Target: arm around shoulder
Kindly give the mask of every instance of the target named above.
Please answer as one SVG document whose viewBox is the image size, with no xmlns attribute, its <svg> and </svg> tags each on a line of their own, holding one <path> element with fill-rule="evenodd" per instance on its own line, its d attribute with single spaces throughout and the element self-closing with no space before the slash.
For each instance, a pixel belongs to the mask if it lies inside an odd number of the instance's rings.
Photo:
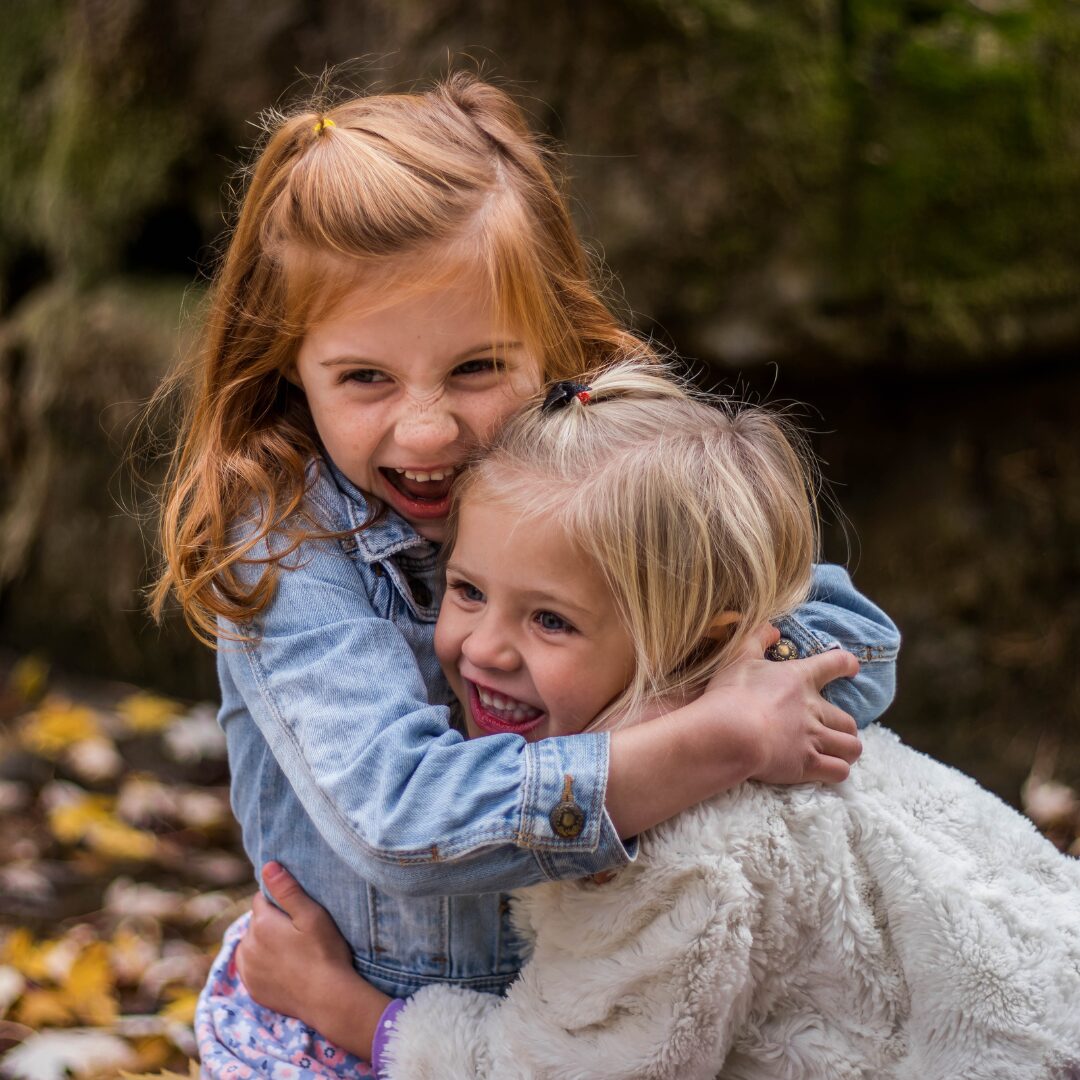
<svg viewBox="0 0 1080 1080">
<path fill-rule="evenodd" d="M 842 567 L 830 564 L 815 565 L 810 596 L 804 604 L 780 624 L 782 634 L 793 641 L 803 657 L 840 647 L 853 654 L 860 662 L 860 672 L 851 679 L 840 679 L 828 684 L 823 692 L 826 699 L 852 716 L 860 728 L 876 721 L 894 700 L 896 689 L 896 665 L 900 644 L 900 633 L 892 619 L 881 609 L 856 590 L 847 571 Z"/>
<path fill-rule="evenodd" d="M 334 540 L 306 542 L 282 567 L 273 601 L 250 625 L 224 625 L 219 651 L 224 725 L 236 724 L 242 738 L 262 738 L 322 837 L 367 880 L 388 891 L 417 894 L 494 891 L 552 878 L 582 876 L 625 862 L 627 856 L 603 810 L 607 776 L 607 739 L 599 735 L 577 736 L 531 747 L 509 735 L 468 742 L 450 727 L 448 705 L 430 701 L 432 687 L 442 688 L 430 642 L 430 625 L 397 625 L 385 608 L 405 601 L 384 591 L 395 587 L 385 576 L 368 582 Z M 565 775 L 575 776 L 575 796 L 588 813 L 582 835 L 567 840 L 552 833 L 549 818 L 561 795 Z"/>
</svg>

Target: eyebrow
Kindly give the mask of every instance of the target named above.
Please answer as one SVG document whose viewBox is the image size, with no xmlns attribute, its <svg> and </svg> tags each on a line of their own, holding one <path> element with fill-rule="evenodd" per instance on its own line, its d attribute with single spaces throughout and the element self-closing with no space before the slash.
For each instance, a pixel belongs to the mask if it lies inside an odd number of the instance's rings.
<svg viewBox="0 0 1080 1080">
<path fill-rule="evenodd" d="M 451 367 L 467 359 L 475 357 L 479 354 L 497 352 L 506 352 L 522 349 L 523 343 L 519 341 L 501 343 L 489 343 L 472 346 L 458 354 L 449 361 Z M 380 366 L 380 361 L 372 359 L 350 355 L 343 355 L 319 361 L 320 366 L 329 367 L 348 365 L 357 365 Z"/>
</svg>

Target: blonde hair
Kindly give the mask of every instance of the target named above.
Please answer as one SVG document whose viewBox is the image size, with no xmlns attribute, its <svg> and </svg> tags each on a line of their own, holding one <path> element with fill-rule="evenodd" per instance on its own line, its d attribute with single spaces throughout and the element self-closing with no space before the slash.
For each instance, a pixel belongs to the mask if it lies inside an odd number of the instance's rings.
<svg viewBox="0 0 1080 1080">
<path fill-rule="evenodd" d="M 600 570 L 636 648 L 636 672 L 628 689 L 591 726 L 614 726 L 653 698 L 696 690 L 734 657 L 756 625 L 775 621 L 805 598 L 818 543 L 815 507 L 816 475 L 797 431 L 779 410 L 698 395 L 648 362 L 628 362 L 579 378 L 589 386 L 587 405 L 574 397 L 564 408 L 528 407 L 507 424 L 488 451 L 461 476 L 456 504 L 475 498 L 509 503 L 527 517 L 557 524 Z M 734 611 L 739 617 L 730 630 L 717 631 L 717 621 Z M 457 520 L 454 514 L 448 547 L 452 547 Z"/>
<path fill-rule="evenodd" d="M 212 643 L 218 616 L 242 622 L 270 603 L 280 562 L 309 537 L 330 535 L 304 514 L 305 468 L 318 452 L 318 440 L 304 397 L 287 379 L 306 330 L 358 283 L 379 281 L 373 299 L 444 279 L 464 263 L 477 267 L 490 285 L 496 313 L 524 337 L 551 379 L 610 362 L 647 347 L 619 324 L 592 285 L 589 262 L 554 177 L 553 160 L 508 93 L 461 72 L 422 93 L 351 97 L 329 107 L 272 115 L 269 136 L 256 159 L 233 232 L 211 292 L 202 343 L 191 371 L 178 375 L 161 393 L 185 387 L 186 399 L 162 507 L 163 568 L 151 594 L 151 611 L 159 618 L 170 595 L 175 594 L 194 633 Z M 286 534 L 254 587 L 244 587 L 236 570 L 272 529 Z M 231 527 L 254 512 L 259 526 L 242 544 L 230 542 Z"/>
</svg>

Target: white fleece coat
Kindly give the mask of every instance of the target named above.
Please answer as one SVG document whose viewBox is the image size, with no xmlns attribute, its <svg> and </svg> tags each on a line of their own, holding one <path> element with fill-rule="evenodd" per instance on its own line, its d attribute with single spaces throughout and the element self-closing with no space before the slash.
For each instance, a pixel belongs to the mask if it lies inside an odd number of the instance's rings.
<svg viewBox="0 0 1080 1080">
<path fill-rule="evenodd" d="M 444 987 L 424 988 L 404 1007 L 388 1048 L 390 1080 L 701 1078 L 732 1080 L 1030 1080 L 1080 1078 L 1080 863 L 1057 852 L 1024 818 L 961 774 L 906 747 L 887 729 L 864 732 L 864 753 L 846 783 L 832 787 L 775 787 L 750 783 L 685 813 L 643 837 L 639 859 L 607 884 L 553 883 L 522 891 L 516 898 L 517 918 L 535 944 L 532 957 L 505 998 Z"/>
</svg>

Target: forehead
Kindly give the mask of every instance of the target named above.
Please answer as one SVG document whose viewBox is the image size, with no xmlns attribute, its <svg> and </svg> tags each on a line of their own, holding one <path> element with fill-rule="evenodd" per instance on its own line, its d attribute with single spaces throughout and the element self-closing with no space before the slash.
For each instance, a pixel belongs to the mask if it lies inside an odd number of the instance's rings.
<svg viewBox="0 0 1080 1080">
<path fill-rule="evenodd" d="M 600 569 L 575 541 L 555 516 L 527 510 L 509 500 L 484 498 L 475 491 L 468 494 L 459 508 L 455 541 L 448 558 L 448 567 L 475 577 L 485 592 L 524 597 L 545 595 L 584 612 L 605 616 L 613 610 L 614 603 Z"/>
</svg>

